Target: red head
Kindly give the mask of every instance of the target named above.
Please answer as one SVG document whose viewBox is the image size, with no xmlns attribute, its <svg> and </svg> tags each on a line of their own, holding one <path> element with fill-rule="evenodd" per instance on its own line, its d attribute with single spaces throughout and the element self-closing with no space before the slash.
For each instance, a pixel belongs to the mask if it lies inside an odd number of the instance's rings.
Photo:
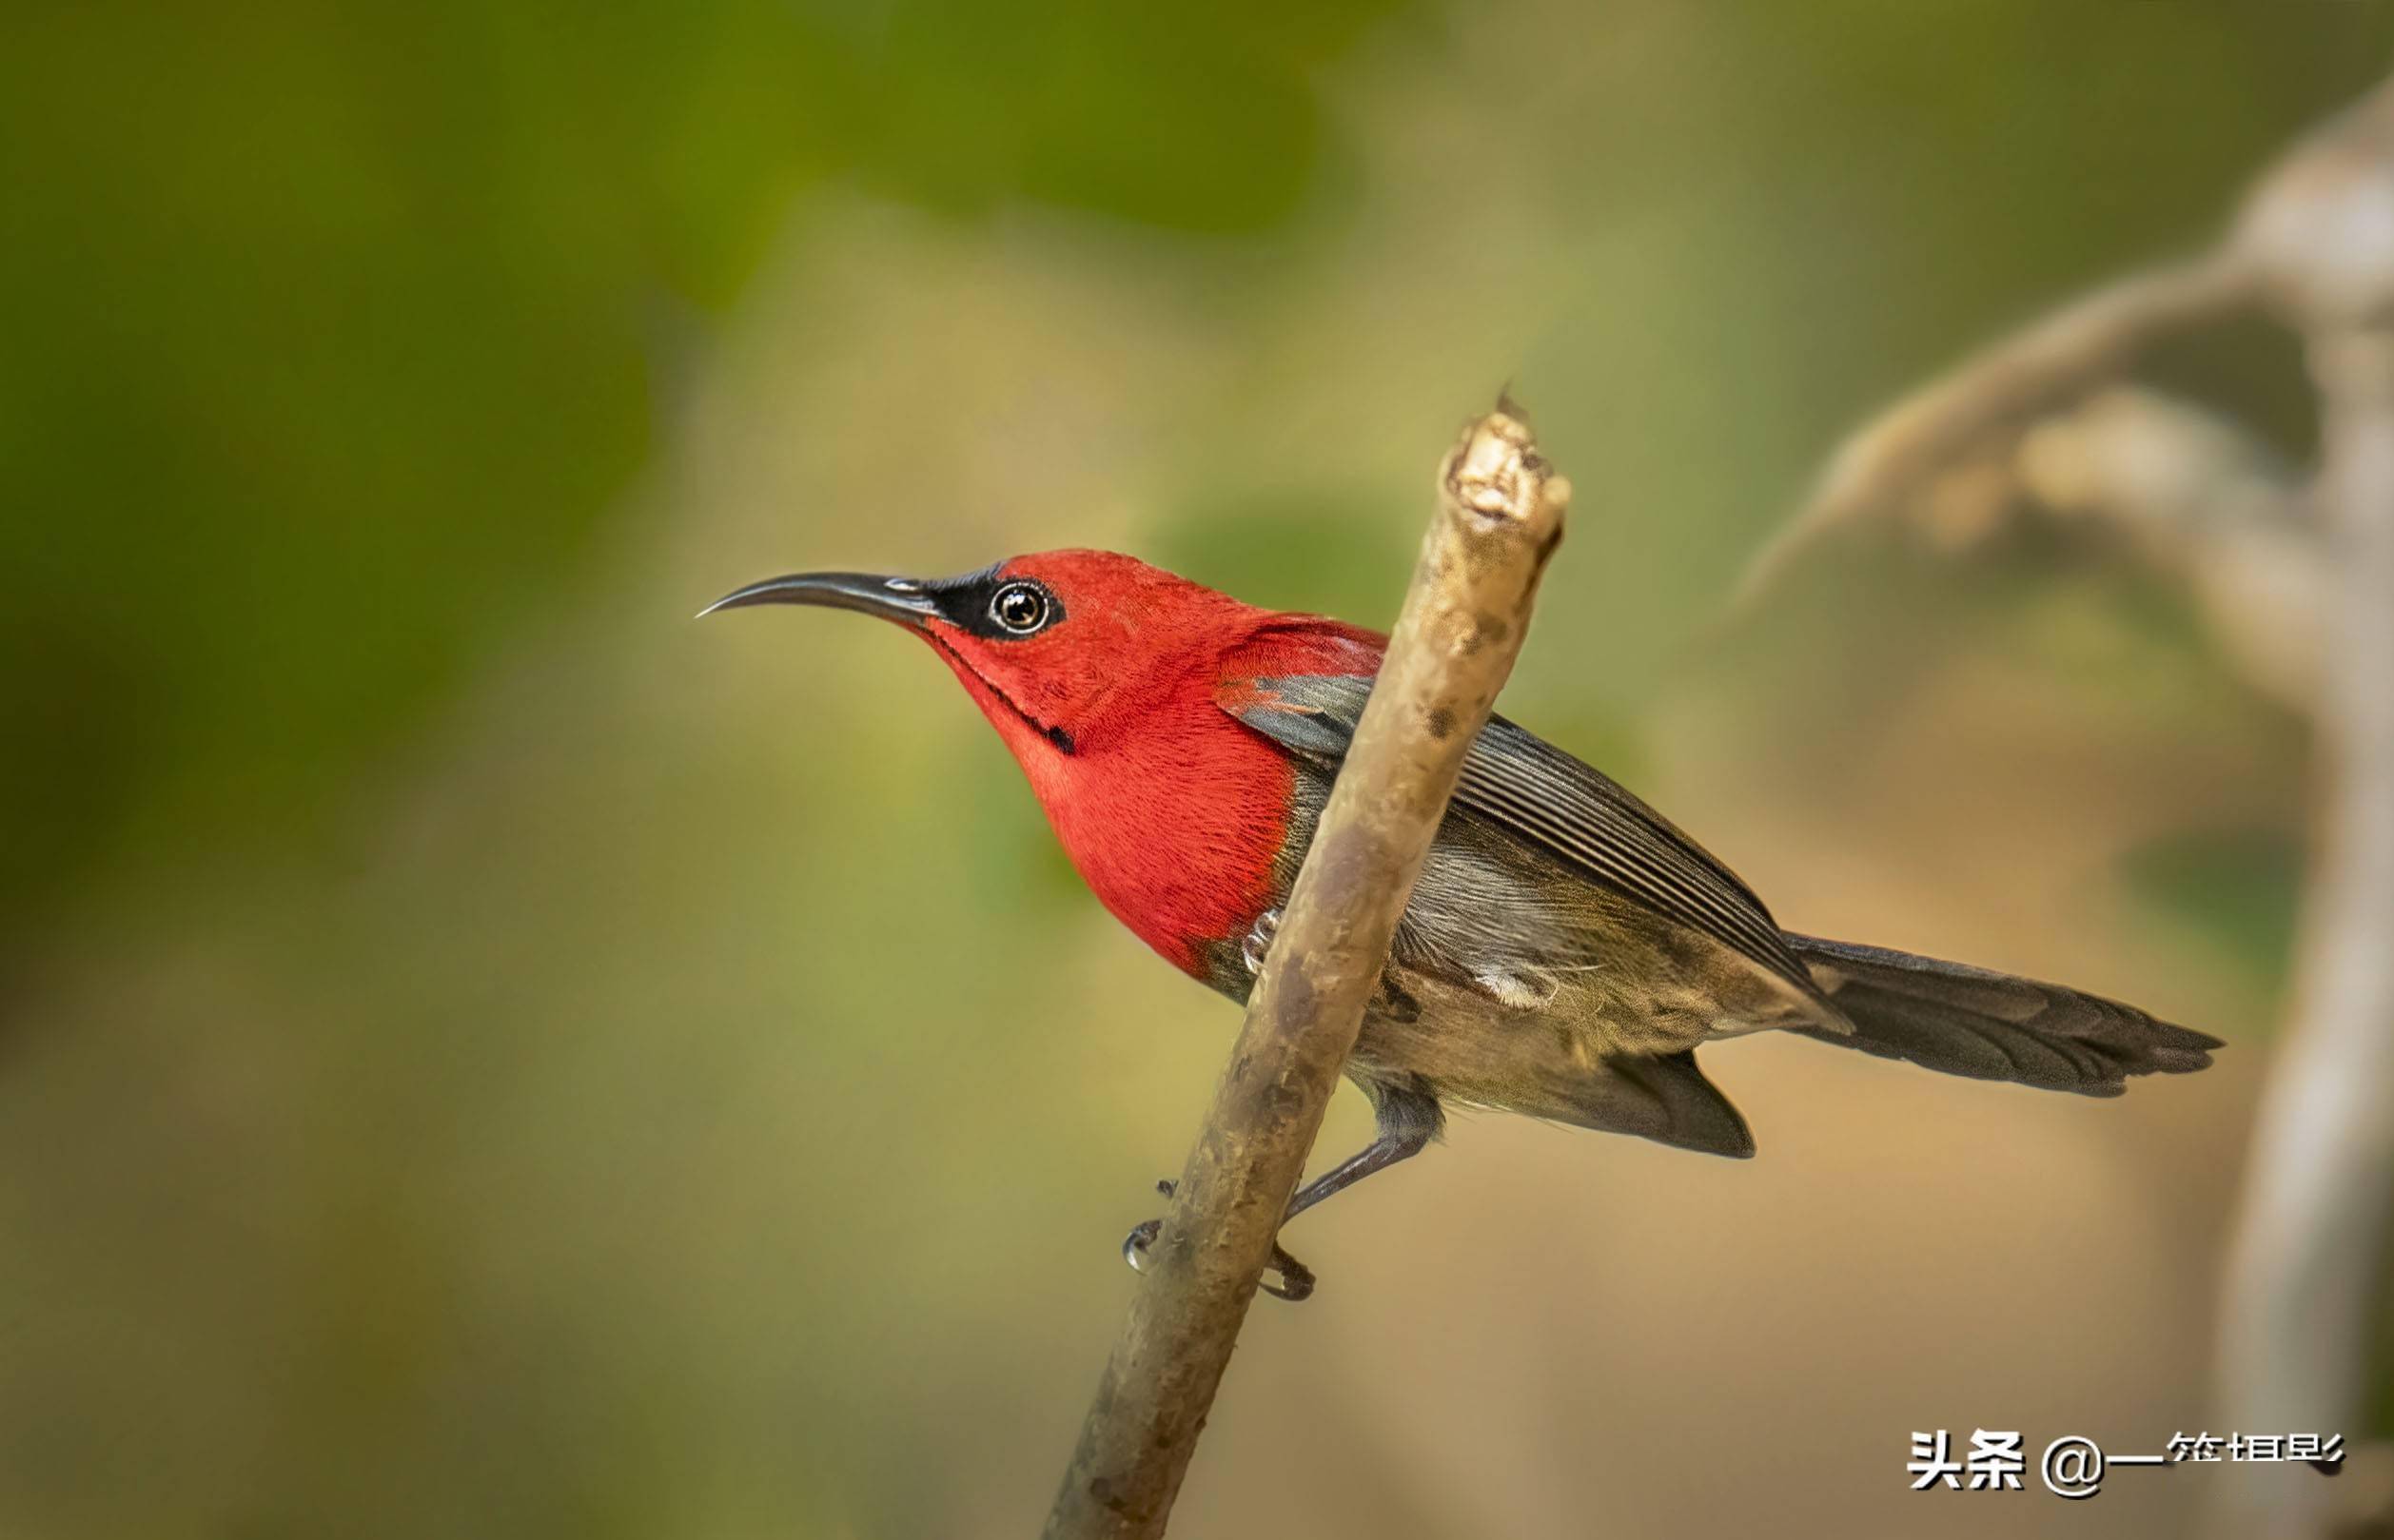
<svg viewBox="0 0 2394 1540">
<path fill-rule="evenodd" d="M 1139 731 L 1144 717 L 1191 675 L 1210 676 L 1207 666 L 1272 616 L 1265 612 L 1126 556 L 1095 551 L 1071 550 L 1019 556 L 958 578 L 920 579 L 837 573 L 795 575 L 750 585 L 717 601 L 709 611 L 772 602 L 851 609 L 895 621 L 924 636 L 948 663 L 1029 770 L 1047 756 L 1101 753 L 1122 735 Z"/>
<path fill-rule="evenodd" d="M 1068 550 L 1017 557 L 963 577 L 931 580 L 816 573 L 771 579 L 727 595 L 714 609 L 780 602 L 849 609 L 899 622 L 927 639 L 960 679 L 1020 763 L 1075 864 L 1111 911 L 1177 965 L 1205 978 L 1268 903 L 1286 831 L 1295 771 L 1277 748 L 1241 725 L 1219 705 L 1226 683 L 1256 662 L 1260 635 L 1283 638 L 1260 649 L 1288 673 L 1307 667 L 1367 672 L 1377 664 L 1377 638 L 1332 622 L 1263 611 L 1122 555 Z M 1291 655 L 1291 629 L 1313 636 L 1320 662 Z"/>
</svg>

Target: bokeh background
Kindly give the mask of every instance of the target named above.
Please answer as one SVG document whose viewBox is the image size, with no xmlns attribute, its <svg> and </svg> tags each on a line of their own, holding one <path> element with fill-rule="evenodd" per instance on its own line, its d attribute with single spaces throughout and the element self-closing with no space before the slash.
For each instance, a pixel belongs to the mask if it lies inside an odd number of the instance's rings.
<svg viewBox="0 0 2394 1540">
<path fill-rule="evenodd" d="M 1125 548 L 1263 602 L 1388 621 L 1452 431 L 1510 380 L 1580 497 L 1507 710 L 1644 791 L 1750 877 L 1788 925 L 2072 980 L 2229 1038 L 2218 1069 L 2101 1103 L 1956 1082 L 1793 1041 L 1742 1041 L 1707 1056 L 1763 1146 L 1746 1165 L 1487 1117 L 1303 1226 L 1318 1300 L 1255 1313 L 1180 1509 L 1187 1535 L 2179 1534 L 2206 1473 L 2122 1473 L 2099 1501 L 1905 1491 L 1912 1429 L 1998 1427 L 2147 1448 L 2202 1423 L 2220 1244 L 2284 983 L 2306 828 L 2307 727 L 2237 680 L 2181 593 L 2096 536 L 2031 521 L 1967 554 L 1860 537 L 1815 552 L 1759 609 L 1731 617 L 1726 595 L 1844 427 L 1964 348 L 2092 279 L 2210 234 L 2249 171 L 2394 58 L 2394 10 L 2363 0 L 1417 4 L 1122 8 L 1080 0 L 299 5 L 24 7 L 0 21 L 0 1535 L 1003 1536 L 1036 1525 L 1131 1284 L 1113 1248 L 1184 1155 L 1237 1014 L 1148 955 L 1080 890 L 1011 764 L 941 668 L 897 633 L 815 613 L 689 616 L 736 583 L 814 565 L 943 574 L 1060 544 Z M 2312 425 L 2293 348 L 2258 325 L 2162 360 L 2162 374 L 2306 453 Z M 1360 1143 L 1368 1118 L 1343 1091 L 1324 1149 Z"/>
</svg>

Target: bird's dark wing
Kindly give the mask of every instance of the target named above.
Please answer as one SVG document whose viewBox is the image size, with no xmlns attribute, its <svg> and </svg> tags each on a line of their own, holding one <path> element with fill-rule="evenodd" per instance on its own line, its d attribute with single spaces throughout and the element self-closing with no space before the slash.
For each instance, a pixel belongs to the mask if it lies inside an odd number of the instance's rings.
<svg viewBox="0 0 2394 1540">
<path fill-rule="evenodd" d="M 1608 777 L 1501 716 L 1492 717 L 1466 753 L 1454 800 L 1665 918 L 1711 937 L 1816 1000 L 1818 990 L 1762 903 L 1734 873 L 1666 819 Z M 1224 708 L 1240 721 L 1305 759 L 1331 768 L 1344 758 L 1374 680 L 1365 674 L 1322 673 L 1255 678 L 1222 697 Z"/>
<path fill-rule="evenodd" d="M 1646 1138 L 1676 1148 L 1744 1159 L 1756 1153 L 1753 1138 L 1737 1109 L 1703 1074 L 1691 1050 L 1658 1056 L 1628 1054 L 1607 1057 L 1598 1070 L 1547 1087 L 1556 1100 L 1550 1104 L 1530 1103 L 1514 1109 L 1577 1126 Z"/>
</svg>

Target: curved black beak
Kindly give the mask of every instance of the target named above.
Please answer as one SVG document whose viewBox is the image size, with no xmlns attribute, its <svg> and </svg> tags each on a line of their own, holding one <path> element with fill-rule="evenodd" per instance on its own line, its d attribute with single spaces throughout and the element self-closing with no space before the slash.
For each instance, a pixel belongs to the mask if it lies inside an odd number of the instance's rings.
<svg viewBox="0 0 2394 1540">
<path fill-rule="evenodd" d="M 922 584 L 913 579 L 845 573 L 816 573 L 778 576 L 735 590 L 698 613 L 700 617 L 721 610 L 765 604 L 799 604 L 850 610 L 916 626 L 939 611 Z"/>
</svg>

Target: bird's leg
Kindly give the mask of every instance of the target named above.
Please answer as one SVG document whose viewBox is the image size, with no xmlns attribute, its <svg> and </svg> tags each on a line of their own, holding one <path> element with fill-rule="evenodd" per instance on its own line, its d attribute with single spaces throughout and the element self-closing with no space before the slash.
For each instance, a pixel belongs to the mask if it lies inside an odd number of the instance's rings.
<svg viewBox="0 0 2394 1540">
<path fill-rule="evenodd" d="M 1282 1225 L 1367 1177 L 1419 1154 L 1438 1133 L 1444 1121 L 1438 1099 L 1423 1092 L 1383 1084 L 1364 1084 L 1375 1104 L 1377 1134 L 1371 1144 L 1300 1189 L 1292 1198 Z M 1291 1301 L 1302 1300 L 1311 1294 L 1315 1277 L 1275 1241 L 1274 1263 L 1286 1287 L 1263 1284 L 1267 1291 Z"/>
<path fill-rule="evenodd" d="M 1437 1098 L 1423 1092 L 1379 1084 L 1364 1087 L 1374 1101 L 1378 1131 L 1372 1143 L 1302 1188 L 1290 1200 L 1283 1224 L 1370 1175 L 1404 1160 L 1423 1149 L 1442 1125 L 1442 1115 Z M 1295 1302 L 1308 1297 L 1315 1287 L 1315 1276 L 1275 1240 L 1270 1267 L 1280 1275 L 1281 1283 L 1265 1280 L 1260 1286 L 1276 1296 Z M 1140 1267 L 1139 1257 L 1160 1231 L 1161 1218 L 1145 1221 L 1127 1236 L 1123 1248 L 1126 1260 L 1136 1270 Z M 1157 1182 L 1159 1192 L 1169 1198 L 1176 1185 L 1168 1179 Z"/>
</svg>

